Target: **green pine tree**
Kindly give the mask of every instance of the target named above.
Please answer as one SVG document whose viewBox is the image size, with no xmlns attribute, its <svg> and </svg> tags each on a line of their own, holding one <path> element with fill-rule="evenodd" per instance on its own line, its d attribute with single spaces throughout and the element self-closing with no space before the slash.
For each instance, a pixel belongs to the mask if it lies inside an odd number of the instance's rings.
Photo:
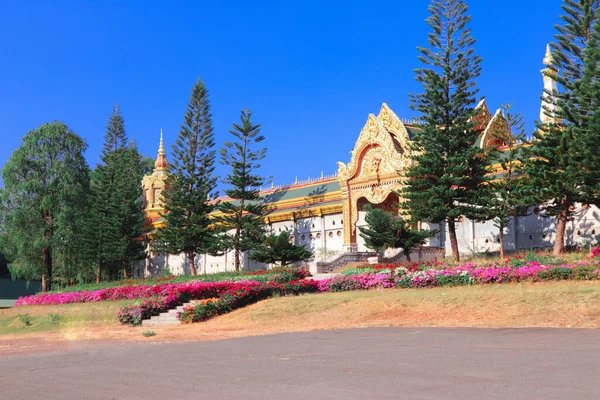
<svg viewBox="0 0 600 400">
<path fill-rule="evenodd" d="M 291 242 L 289 231 L 283 231 L 278 234 L 271 233 L 266 235 L 263 239 L 263 244 L 249 254 L 249 258 L 255 261 L 267 264 L 277 263 L 281 266 L 286 266 L 298 262 L 306 261 L 311 258 L 313 254 L 303 245 L 297 245 Z"/>
<path fill-rule="evenodd" d="M 598 132 L 590 124 L 590 117 L 595 113 L 592 88 L 597 72 L 597 54 L 590 46 L 597 47 L 598 42 L 593 41 L 594 26 L 598 18 L 598 0 L 584 0 L 578 1 L 566 0 L 562 7 L 565 13 L 561 18 L 565 24 L 555 27 L 559 32 L 556 36 L 558 43 L 553 45 L 553 65 L 545 74 L 557 81 L 562 87 L 561 92 L 545 93 L 543 99 L 555 109 L 546 108 L 546 113 L 551 122 L 538 123 L 538 129 L 534 134 L 535 138 L 525 170 L 529 178 L 530 201 L 539 203 L 546 216 L 556 218 L 556 236 L 553 254 L 558 256 L 565 252 L 565 236 L 567 223 L 572 218 L 576 202 L 589 203 L 594 201 L 594 195 L 590 189 L 591 170 L 597 157 L 596 152 L 591 150 L 597 148 Z"/>
<path fill-rule="evenodd" d="M 424 245 L 431 236 L 435 235 L 435 232 L 416 230 L 412 229 L 404 219 L 400 218 L 395 218 L 392 214 L 381 209 L 365 206 L 366 214 L 365 221 L 369 227 L 359 227 L 360 234 L 365 240 L 366 247 L 378 251 L 384 250 L 388 248 L 401 248 L 408 261 L 411 261 L 410 252 L 418 246 Z"/>
<path fill-rule="evenodd" d="M 140 240 L 142 233 L 142 229 L 144 220 L 143 207 L 143 203 L 139 196 L 142 191 L 141 182 L 145 172 L 144 167 L 144 157 L 140 154 L 133 139 L 121 153 L 118 177 L 121 187 L 121 191 L 118 199 L 120 206 L 120 236 L 123 246 L 123 251 L 120 258 L 119 269 L 125 279 L 132 275 L 134 264 L 137 261 L 144 259 L 146 255 L 144 242 Z"/>
<path fill-rule="evenodd" d="M 101 157 L 101 162 L 92 173 L 91 186 L 91 208 L 87 220 L 87 230 L 86 237 L 88 243 L 86 247 L 88 259 L 95 264 L 96 274 L 96 284 L 101 281 L 103 273 L 108 272 L 121 258 L 125 251 L 126 244 L 121 231 L 123 214 L 122 210 L 125 190 L 123 179 L 125 174 L 122 170 L 124 155 L 127 151 L 126 147 L 127 141 L 124 125 L 124 121 L 119 108 L 116 104 L 107 125 Z"/>
<path fill-rule="evenodd" d="M 596 13 L 596 20 L 587 45 L 584 51 L 584 65 L 583 74 L 577 92 L 580 97 L 578 110 L 581 116 L 574 128 L 577 140 L 580 145 L 576 147 L 581 153 L 580 155 L 585 172 L 584 182 L 582 188 L 585 194 L 586 201 L 600 207 L 600 158 L 598 154 L 598 143 L 600 143 L 600 29 L 600 18 Z"/>
<path fill-rule="evenodd" d="M 502 105 L 505 117 L 507 132 L 504 128 L 492 130 L 491 135 L 506 146 L 503 150 L 493 146 L 489 151 L 489 158 L 491 162 L 489 168 L 489 180 L 486 187 L 487 195 L 487 201 L 481 209 L 482 215 L 482 220 L 492 220 L 498 230 L 500 250 L 500 258 L 504 260 L 504 230 L 509 227 L 512 218 L 527 214 L 527 207 L 524 202 L 527 197 L 526 188 L 526 178 L 523 174 L 523 169 L 528 157 L 523 118 L 520 114 L 511 112 L 512 104 Z M 500 166 L 501 172 L 495 170 L 496 165 Z M 515 132 L 514 136 L 511 132 Z"/>
<path fill-rule="evenodd" d="M 231 173 L 225 178 L 224 182 L 232 187 L 224 192 L 232 201 L 221 202 L 217 207 L 224 215 L 217 220 L 224 231 L 231 232 L 224 236 L 223 245 L 226 249 L 233 249 L 235 270 L 239 271 L 241 253 L 253 249 L 260 245 L 264 235 L 264 220 L 269 211 L 269 207 L 260 201 L 260 188 L 264 183 L 264 178 L 257 174 L 256 170 L 260 167 L 259 162 L 265 157 L 266 149 L 253 149 L 252 146 L 263 141 L 264 137 L 260 133 L 260 125 L 254 125 L 251 121 L 251 111 L 241 111 L 241 124 L 233 124 L 233 129 L 229 131 L 235 138 L 236 142 L 226 142 L 221 150 L 221 163 L 231 167 Z"/>
<path fill-rule="evenodd" d="M 427 20 L 433 31 L 429 36 L 429 48 L 419 48 L 422 55 L 418 58 L 425 66 L 416 70 L 417 80 L 423 85 L 424 93 L 411 96 L 412 107 L 421 114 L 422 128 L 414 138 L 412 150 L 412 166 L 405 172 L 406 188 L 399 194 L 406 200 L 401 204 L 412 221 L 424 221 L 436 223 L 446 222 L 453 254 L 456 260 L 461 260 L 456 235 L 456 223 L 461 216 L 475 216 L 482 199 L 482 185 L 485 180 L 486 165 L 485 154 L 477 144 L 480 134 L 472 122 L 475 112 L 477 90 L 475 81 L 480 75 L 481 58 L 472 50 L 475 42 L 467 25 L 471 19 L 467 14 L 468 8 L 464 1 L 458 0 L 431 1 L 429 8 L 431 15 Z"/>
<path fill-rule="evenodd" d="M 193 88 L 188 106 L 179 135 L 172 148 L 172 160 L 169 166 L 169 176 L 166 182 L 168 188 L 164 195 L 164 202 L 166 226 L 157 233 L 153 245 L 157 252 L 175 254 L 184 253 L 187 257 L 190 273 L 196 276 L 195 255 L 208 252 L 214 248 L 215 232 L 209 215 L 215 208 L 210 201 L 215 191 L 217 178 L 213 176 L 215 156 L 214 145 L 214 138 L 208 93 L 202 81 L 198 79 Z"/>
<path fill-rule="evenodd" d="M 74 227 L 76 221 L 87 209 L 87 199 L 89 191 L 89 170 L 83 154 L 86 148 L 85 141 L 60 122 L 45 124 L 27 133 L 23 138 L 23 144 L 13 152 L 2 171 L 3 180 L 5 187 L 2 193 L 3 229 L 4 233 L 3 248 L 12 261 L 11 272 L 14 278 L 42 279 L 44 291 L 51 290 L 53 280 L 55 258 L 69 250 L 76 238 L 72 235 L 78 232 Z"/>
</svg>

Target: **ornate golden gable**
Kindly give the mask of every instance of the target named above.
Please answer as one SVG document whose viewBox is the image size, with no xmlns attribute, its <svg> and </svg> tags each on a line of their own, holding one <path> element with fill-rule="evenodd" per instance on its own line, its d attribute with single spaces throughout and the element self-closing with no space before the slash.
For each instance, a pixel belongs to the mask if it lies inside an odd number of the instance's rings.
<svg viewBox="0 0 600 400">
<path fill-rule="evenodd" d="M 356 250 L 356 225 L 358 221 L 358 203 L 362 198 L 374 205 L 382 204 L 391 196 L 396 196 L 395 192 L 401 188 L 401 178 L 399 172 L 405 169 L 409 162 L 409 136 L 406 127 L 389 107 L 384 103 L 378 117 L 370 113 L 365 125 L 360 133 L 348 164 L 338 162 L 338 176 L 342 193 L 344 228 L 344 243 L 347 249 L 351 251 Z"/>
</svg>

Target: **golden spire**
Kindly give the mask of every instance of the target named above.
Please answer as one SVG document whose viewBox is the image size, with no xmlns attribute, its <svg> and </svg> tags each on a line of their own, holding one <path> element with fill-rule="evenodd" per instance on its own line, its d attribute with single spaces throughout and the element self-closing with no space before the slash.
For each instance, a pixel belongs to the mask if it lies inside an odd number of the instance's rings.
<svg viewBox="0 0 600 400">
<path fill-rule="evenodd" d="M 168 164 L 166 157 L 165 148 L 164 150 L 163 133 L 161 128 L 160 131 L 160 140 L 158 154 L 155 164 L 155 170 L 164 170 L 167 168 Z"/>
<path fill-rule="evenodd" d="M 161 127 L 160 132 L 160 139 L 159 150 L 159 154 L 165 154 L 163 138 L 163 132 Z"/>
</svg>

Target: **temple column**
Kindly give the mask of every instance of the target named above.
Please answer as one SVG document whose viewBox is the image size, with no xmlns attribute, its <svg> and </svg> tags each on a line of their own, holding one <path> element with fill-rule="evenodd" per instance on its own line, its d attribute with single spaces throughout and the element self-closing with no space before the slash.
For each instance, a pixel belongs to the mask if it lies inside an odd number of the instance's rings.
<svg viewBox="0 0 600 400">
<path fill-rule="evenodd" d="M 321 246 L 324 257 L 326 258 L 327 250 L 326 239 L 325 218 L 321 211 L 319 211 L 320 215 L 320 220 L 321 228 L 320 226 L 321 240 Z"/>
<path fill-rule="evenodd" d="M 356 221 L 353 220 L 353 209 L 356 205 L 348 191 L 344 191 L 342 195 L 343 209 L 343 217 L 344 225 L 343 223 L 344 235 L 344 251 L 349 252 L 357 252 L 358 247 L 356 241 Z"/>
</svg>

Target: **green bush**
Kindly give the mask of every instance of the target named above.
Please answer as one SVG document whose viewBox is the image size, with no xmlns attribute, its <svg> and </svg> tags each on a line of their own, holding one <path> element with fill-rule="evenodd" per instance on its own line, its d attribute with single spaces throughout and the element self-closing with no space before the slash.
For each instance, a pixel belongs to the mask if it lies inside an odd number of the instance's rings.
<svg viewBox="0 0 600 400">
<path fill-rule="evenodd" d="M 31 326 L 32 324 L 31 316 L 29 314 L 25 313 L 26 314 L 18 314 L 17 317 L 25 326 Z"/>
<path fill-rule="evenodd" d="M 564 268 L 558 267 L 545 271 L 541 271 L 537 274 L 537 278 L 542 281 L 559 280 L 569 280 L 573 279 L 574 274 L 574 270 L 570 268 Z"/>
<path fill-rule="evenodd" d="M 467 274 L 463 275 L 458 275 L 448 276 L 441 274 L 435 277 L 436 281 L 438 282 L 438 286 L 460 286 L 471 285 L 475 283 L 475 280 L 471 276 Z"/>
</svg>

